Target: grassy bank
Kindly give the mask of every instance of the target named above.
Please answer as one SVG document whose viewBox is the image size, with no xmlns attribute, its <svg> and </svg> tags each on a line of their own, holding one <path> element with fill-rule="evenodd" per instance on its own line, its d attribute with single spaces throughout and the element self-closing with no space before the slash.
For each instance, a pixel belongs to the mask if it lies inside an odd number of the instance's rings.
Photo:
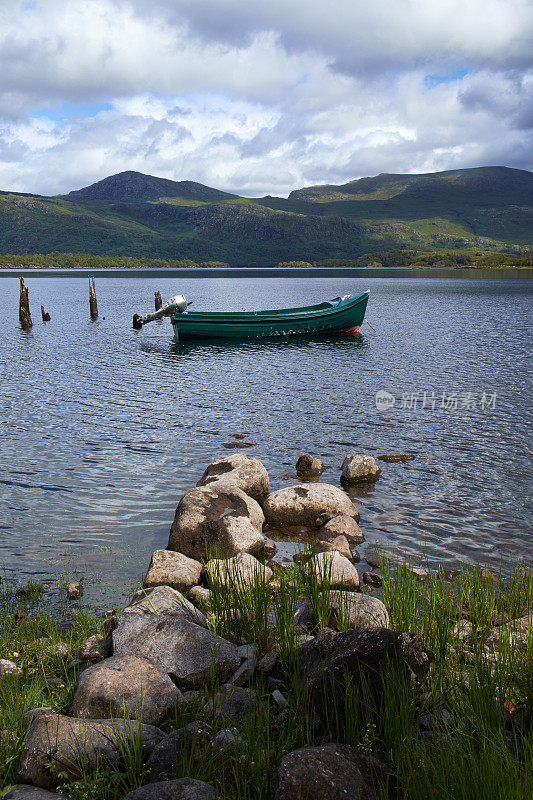
<svg viewBox="0 0 533 800">
<path fill-rule="evenodd" d="M 259 654 L 275 649 L 281 661 L 277 680 L 288 705 L 274 711 L 270 700 L 272 687 L 268 677 L 256 671 L 249 684 L 256 694 L 247 721 L 239 723 L 215 715 L 212 702 L 218 686 L 208 685 L 186 705 L 179 706 L 163 726 L 168 732 L 196 720 L 203 720 L 217 731 L 237 726 L 241 739 L 232 758 L 188 743 L 179 773 L 214 784 L 221 800 L 270 797 L 271 780 L 281 757 L 290 750 L 332 741 L 353 745 L 383 761 L 397 778 L 402 797 L 417 800 L 432 798 L 507 798 L 521 800 L 533 796 L 533 644 L 531 632 L 526 647 L 514 647 L 506 627 L 496 647 L 488 651 L 484 634 L 496 625 L 519 618 L 533 609 L 533 573 L 520 565 L 510 579 L 500 584 L 483 578 L 479 570 L 464 570 L 450 583 L 441 569 L 421 581 L 406 566 L 381 558 L 382 598 L 388 610 L 392 629 L 418 632 L 435 656 L 423 691 L 399 681 L 392 670 L 386 677 L 379 707 L 366 695 L 348 685 L 343 710 L 332 707 L 328 722 L 320 724 L 302 696 L 298 676 L 298 656 L 294 638 L 293 614 L 307 597 L 320 628 L 331 619 L 327 576 L 320 586 L 314 573 L 306 574 L 295 565 L 276 569 L 273 584 L 260 580 L 247 592 L 235 584 L 229 589 L 214 579 L 212 593 L 204 607 L 213 631 L 237 643 L 257 642 Z M 9 658 L 22 669 L 22 676 L 5 676 L 0 683 L 0 785 L 3 791 L 16 781 L 16 768 L 26 731 L 23 715 L 31 708 L 48 705 L 65 714 L 68 710 L 76 683 L 76 670 L 69 666 L 86 637 L 102 629 L 101 615 L 78 604 L 50 604 L 36 584 L 21 589 L 4 583 L 0 585 L 0 658 Z M 121 766 L 100 765 L 90 771 L 81 763 L 79 780 L 63 784 L 62 791 L 75 800 L 120 800 L 128 791 L 146 782 L 134 722 L 130 741 L 124 740 Z M 69 654 L 55 654 L 53 644 L 66 643 Z M 338 627 L 344 628 L 341 612 Z"/>
</svg>

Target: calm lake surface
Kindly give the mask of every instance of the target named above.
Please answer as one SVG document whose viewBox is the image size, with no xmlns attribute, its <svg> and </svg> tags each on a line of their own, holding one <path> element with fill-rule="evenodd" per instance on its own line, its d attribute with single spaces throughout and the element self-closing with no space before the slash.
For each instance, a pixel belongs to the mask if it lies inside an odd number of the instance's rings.
<svg viewBox="0 0 533 800">
<path fill-rule="evenodd" d="M 517 560 L 533 562 L 530 495 L 533 442 L 531 436 L 531 317 L 533 281 L 525 279 L 293 278 L 190 279 L 137 275 L 96 279 L 101 319 L 89 322 L 87 279 L 67 277 L 35 277 L 26 272 L 35 327 L 27 334 L 18 327 L 18 277 L 0 278 L 3 332 L 0 342 L 1 444 L 0 475 L 0 568 L 22 577 L 86 576 L 86 595 L 98 600 L 143 578 L 152 550 L 166 546 L 170 524 L 180 495 L 196 483 L 206 466 L 238 432 L 256 445 L 241 452 L 260 458 L 268 468 L 274 489 L 283 486 L 302 451 L 318 455 L 328 467 L 321 480 L 338 484 L 342 459 L 351 452 L 378 454 L 399 451 L 415 454 L 414 462 L 382 465 L 383 475 L 372 490 L 354 490 L 368 546 L 380 545 L 429 565 L 480 562 L 508 574 Z M 152 311 L 154 289 L 165 297 L 184 292 L 197 309 L 236 310 L 309 304 L 370 288 L 367 319 L 361 338 L 295 339 L 240 342 L 173 343 L 168 319 L 135 332 L 131 327 L 132 313 Z M 389 391 L 395 406 L 382 410 L 376 409 L 376 392 Z M 52 314 L 51 323 L 40 323 L 40 303 Z"/>
</svg>

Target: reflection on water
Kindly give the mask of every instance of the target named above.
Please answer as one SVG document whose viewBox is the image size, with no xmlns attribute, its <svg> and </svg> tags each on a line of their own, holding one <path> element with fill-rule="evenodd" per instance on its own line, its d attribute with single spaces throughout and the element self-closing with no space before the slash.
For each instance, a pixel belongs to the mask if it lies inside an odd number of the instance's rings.
<svg viewBox="0 0 533 800">
<path fill-rule="evenodd" d="M 367 542 L 435 562 L 483 561 L 507 572 L 517 558 L 531 560 L 528 493 L 531 478 L 530 403 L 530 320 L 531 284 L 524 280 L 406 280 L 357 278 L 292 280 L 241 279 L 237 281 L 157 278 L 149 276 L 97 280 L 99 307 L 105 319 L 89 322 L 86 280 L 75 278 L 27 278 L 36 325 L 27 334 L 18 328 L 18 278 L 2 279 L 3 336 L 0 342 L 0 384 L 2 392 L 0 494 L 0 564 L 24 574 L 53 574 L 59 569 L 101 574 L 101 581 L 89 589 L 95 595 L 143 576 L 152 550 L 166 545 L 170 523 L 180 494 L 196 483 L 206 466 L 235 432 L 258 444 L 244 451 L 263 459 L 275 488 L 288 484 L 281 476 L 293 472 L 297 458 L 304 450 L 320 456 L 328 468 L 321 479 L 338 485 L 341 461 L 348 452 L 382 453 L 402 450 L 416 455 L 414 462 L 382 465 L 382 477 L 373 488 L 349 490 L 358 505 Z M 183 292 L 198 308 L 228 310 L 307 304 L 369 288 L 368 325 L 359 338 L 300 338 L 174 343 L 168 319 L 134 332 L 130 325 L 133 312 L 151 310 L 155 288 L 165 296 Z M 393 408 L 379 413 L 374 402 L 378 390 L 386 390 L 396 399 Z M 480 409 L 481 392 L 497 393 L 495 409 Z M 42 324 L 34 314 L 41 302 L 52 314 L 52 322 Z M 457 394 L 457 407 L 441 408 L 439 398 Z M 478 400 L 475 407 L 465 406 L 461 399 L 468 393 Z M 438 399 L 422 408 L 423 393 Z"/>
</svg>

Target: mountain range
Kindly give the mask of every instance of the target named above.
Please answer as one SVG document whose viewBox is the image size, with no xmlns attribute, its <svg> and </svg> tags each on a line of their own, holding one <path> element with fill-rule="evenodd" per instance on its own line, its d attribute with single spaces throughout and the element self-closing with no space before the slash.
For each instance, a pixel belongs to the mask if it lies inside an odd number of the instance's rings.
<svg viewBox="0 0 533 800">
<path fill-rule="evenodd" d="M 228 193 L 191 181 L 175 181 L 131 171 L 123 172 L 63 196 L 46 196 L 0 190 L 0 254 L 49 253 L 53 251 L 101 255 L 222 261 L 235 265 L 270 265 L 281 261 L 355 258 L 367 253 L 395 250 L 427 251 L 472 249 L 523 253 L 533 244 L 533 172 L 502 167 L 482 167 L 425 174 L 386 174 L 354 180 L 344 184 L 311 186 L 293 191 L 287 199 L 275 197 L 250 198 Z"/>
</svg>

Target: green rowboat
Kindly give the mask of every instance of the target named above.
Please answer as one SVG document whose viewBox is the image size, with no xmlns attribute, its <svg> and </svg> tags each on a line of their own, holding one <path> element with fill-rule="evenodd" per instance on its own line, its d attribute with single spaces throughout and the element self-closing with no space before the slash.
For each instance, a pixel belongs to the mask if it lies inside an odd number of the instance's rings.
<svg viewBox="0 0 533 800">
<path fill-rule="evenodd" d="M 363 322 L 369 297 L 369 291 L 357 296 L 349 295 L 316 305 L 310 306 L 250 312 L 205 312 L 176 309 L 172 314 L 172 323 L 176 339 L 189 338 L 250 338 L 271 336 L 338 334 L 357 334 Z"/>
</svg>

